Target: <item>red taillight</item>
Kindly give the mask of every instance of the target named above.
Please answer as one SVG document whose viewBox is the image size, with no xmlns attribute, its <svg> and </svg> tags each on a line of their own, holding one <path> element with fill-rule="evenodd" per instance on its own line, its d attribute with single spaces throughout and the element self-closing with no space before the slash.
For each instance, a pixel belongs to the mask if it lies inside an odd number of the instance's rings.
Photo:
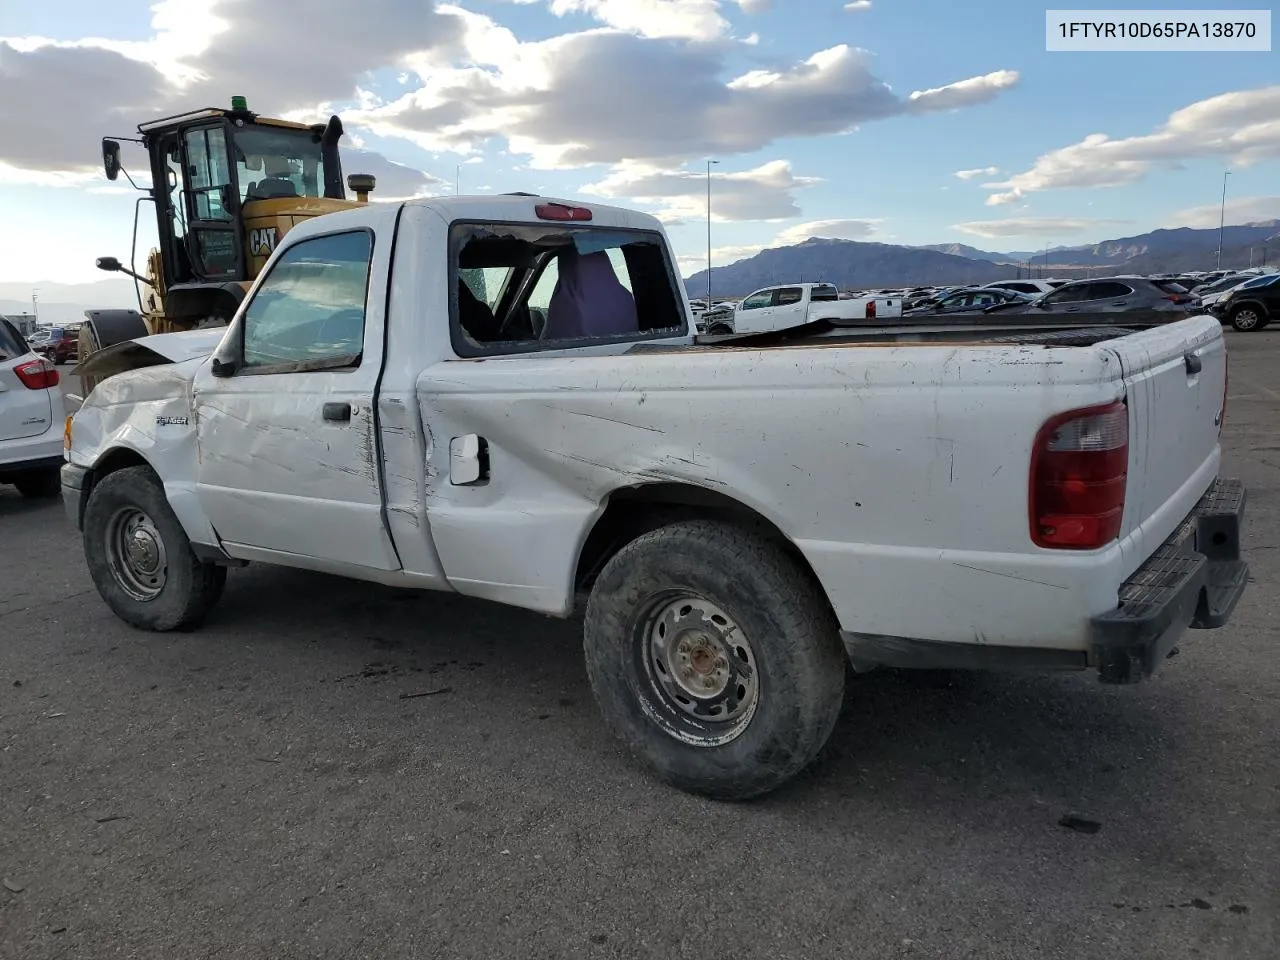
<svg viewBox="0 0 1280 960">
<path fill-rule="evenodd" d="M 1128 411 L 1123 401 L 1107 405 L 1074 411 L 1052 418 L 1038 432 L 1032 454 L 1030 485 L 1030 529 L 1032 541 L 1041 548 L 1089 550 L 1104 546 L 1119 537 L 1126 493 L 1128 457 Z"/>
<path fill-rule="evenodd" d="M 1172 294 L 1173 295 L 1167 295 L 1163 298 L 1177 304 L 1186 304 L 1192 302 L 1192 298 L 1188 296 Z"/>
<path fill-rule="evenodd" d="M 877 315 L 876 301 L 872 300 L 867 302 L 865 314 L 865 319 L 874 319 Z"/>
<path fill-rule="evenodd" d="M 29 389 L 46 389 L 58 386 L 60 380 L 58 371 L 55 366 L 45 359 L 37 359 L 14 366 L 14 372 L 22 383 Z"/>
<path fill-rule="evenodd" d="M 572 206 L 556 203 L 546 203 L 535 206 L 535 213 L 540 219 L 558 221 L 592 221 L 592 212 L 589 208 Z"/>
</svg>

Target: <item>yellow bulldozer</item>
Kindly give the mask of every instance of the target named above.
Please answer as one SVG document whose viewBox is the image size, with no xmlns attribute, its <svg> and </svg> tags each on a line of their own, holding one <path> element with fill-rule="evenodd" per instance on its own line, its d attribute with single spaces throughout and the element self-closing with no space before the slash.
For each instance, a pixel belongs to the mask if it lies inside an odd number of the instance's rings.
<svg viewBox="0 0 1280 960">
<path fill-rule="evenodd" d="M 102 140 L 103 165 L 107 179 L 115 182 L 121 173 L 143 194 L 135 206 L 134 245 L 142 202 L 154 203 L 159 246 L 148 253 L 145 274 L 111 256 L 97 259 L 97 268 L 134 278 L 139 309 L 88 310 L 80 332 L 77 373 L 81 375 L 85 397 L 104 377 L 134 364 L 123 351 L 107 349 L 143 336 L 227 325 L 282 236 L 301 220 L 367 203 L 376 181 L 370 174 L 352 174 L 345 182 L 357 199 L 347 200 L 338 145 L 344 131 L 339 117 L 332 115 L 326 124 L 309 125 L 261 116 L 250 111 L 244 96 L 234 96 L 229 109 L 208 108 L 139 124 L 137 136 Z M 141 145 L 148 155 L 151 187 L 139 187 L 121 164 L 121 139 Z"/>
</svg>

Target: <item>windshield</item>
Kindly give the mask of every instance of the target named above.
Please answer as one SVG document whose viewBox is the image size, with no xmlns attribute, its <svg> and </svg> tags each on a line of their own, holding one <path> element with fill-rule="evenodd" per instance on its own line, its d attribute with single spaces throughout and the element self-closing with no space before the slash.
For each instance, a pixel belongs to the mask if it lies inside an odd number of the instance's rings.
<svg viewBox="0 0 1280 960">
<path fill-rule="evenodd" d="M 287 197 L 322 198 L 324 187 L 324 167 L 320 139 L 309 131 L 264 126 L 234 129 L 234 150 L 241 201 Z"/>
<path fill-rule="evenodd" d="M 1222 291 L 1246 282 L 1250 279 L 1248 276 L 1230 276 L 1206 285 L 1203 290 L 1208 293 Z"/>
<path fill-rule="evenodd" d="M 1240 285 L 1241 289 L 1265 286 L 1278 279 L 1280 275 L 1263 275 L 1254 278 Z"/>
</svg>

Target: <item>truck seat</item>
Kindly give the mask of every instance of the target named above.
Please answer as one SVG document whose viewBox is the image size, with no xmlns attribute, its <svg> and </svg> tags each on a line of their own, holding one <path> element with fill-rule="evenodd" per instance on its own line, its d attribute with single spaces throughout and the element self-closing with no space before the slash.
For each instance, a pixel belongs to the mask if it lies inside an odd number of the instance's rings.
<svg viewBox="0 0 1280 960">
<path fill-rule="evenodd" d="M 639 329 L 638 313 L 631 293 L 619 282 L 606 252 L 595 252 L 582 256 L 573 248 L 567 248 L 558 258 L 558 279 L 550 300 L 542 339 L 549 340 L 601 337 L 636 333 Z"/>
</svg>

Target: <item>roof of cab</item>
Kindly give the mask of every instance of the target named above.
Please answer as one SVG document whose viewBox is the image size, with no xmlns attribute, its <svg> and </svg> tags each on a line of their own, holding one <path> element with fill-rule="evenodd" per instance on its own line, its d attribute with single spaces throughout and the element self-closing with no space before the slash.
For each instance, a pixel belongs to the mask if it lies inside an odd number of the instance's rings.
<svg viewBox="0 0 1280 960">
<path fill-rule="evenodd" d="M 517 193 L 508 193 L 499 195 L 426 197 L 405 201 L 406 205 L 431 207 L 447 221 L 487 220 L 555 224 L 563 224 L 567 222 L 540 218 L 535 211 L 539 205 L 550 204 L 585 208 L 591 211 L 591 221 L 571 221 L 568 225 L 587 227 L 591 226 L 624 227 L 662 231 L 661 223 L 656 217 L 633 209 L 573 199 Z"/>
<path fill-rule="evenodd" d="M 549 227 L 564 226 L 642 229 L 663 233 L 661 222 L 654 216 L 627 208 L 548 197 L 506 194 L 494 196 L 467 196 L 427 197 L 401 201 L 373 202 L 303 220 L 289 231 L 290 241 L 358 227 L 372 227 L 380 231 L 392 227 L 400 210 L 409 207 L 429 209 L 449 224 L 468 221 L 498 223 L 544 224 Z M 540 219 L 535 212 L 536 205 L 551 203 L 590 208 L 592 221 L 559 221 Z"/>
</svg>

